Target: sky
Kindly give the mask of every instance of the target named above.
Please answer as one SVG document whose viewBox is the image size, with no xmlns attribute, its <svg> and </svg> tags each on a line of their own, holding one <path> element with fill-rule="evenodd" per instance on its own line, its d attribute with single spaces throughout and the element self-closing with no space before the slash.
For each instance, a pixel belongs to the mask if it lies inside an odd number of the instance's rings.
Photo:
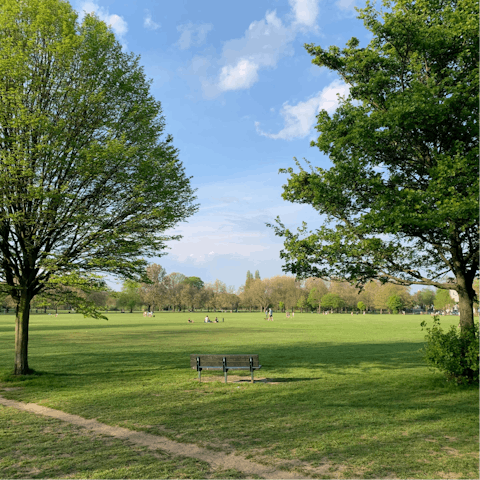
<svg viewBox="0 0 480 480">
<path fill-rule="evenodd" d="M 161 102 L 166 124 L 165 132 L 172 135 L 181 160 L 196 192 L 199 211 L 168 233 L 183 235 L 182 240 L 169 242 L 166 256 L 148 259 L 150 263 L 160 263 L 169 273 L 178 272 L 210 282 L 218 279 L 237 289 L 245 283 L 246 272 L 259 270 L 262 279 L 284 274 L 279 254 L 283 246 L 282 241 L 266 223 L 273 223 L 277 215 L 287 227 L 294 229 L 304 221 L 311 227 L 319 226 L 322 220 L 310 206 L 285 202 L 281 196 L 288 175 L 278 173 L 281 168 L 296 167 L 294 158 L 306 159 L 316 166 L 327 168 L 331 165 L 328 158 L 309 143 L 316 138 L 316 116 L 322 108 L 332 113 L 338 103 L 338 95 L 348 95 L 348 88 L 335 73 L 311 64 L 312 57 L 304 49 L 305 43 L 327 47 L 333 45 L 343 47 L 353 35 L 365 46 L 371 38 L 354 8 L 364 6 L 364 0 L 243 0 L 239 2 L 212 0 L 184 0 L 180 2 L 161 2 L 150 0 L 72 0 L 72 5 L 80 14 L 93 12 L 110 26 L 125 50 L 139 55 L 147 77 L 152 80 L 151 93 Z"/>
</svg>

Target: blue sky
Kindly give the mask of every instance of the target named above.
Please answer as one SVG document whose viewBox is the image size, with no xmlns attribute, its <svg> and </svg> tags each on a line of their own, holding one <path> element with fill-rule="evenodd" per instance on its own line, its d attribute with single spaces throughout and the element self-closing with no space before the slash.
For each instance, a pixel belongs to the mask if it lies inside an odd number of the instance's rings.
<svg viewBox="0 0 480 480">
<path fill-rule="evenodd" d="M 174 231 L 184 236 L 182 240 L 170 243 L 167 255 L 149 261 L 159 263 L 170 273 L 179 272 L 189 276 L 198 276 L 207 283 L 218 278 L 236 289 L 244 283 L 247 270 L 259 270 L 262 278 L 282 274 L 282 263 L 279 257 L 283 242 L 265 225 L 279 215 L 286 225 L 293 228 L 305 221 L 312 226 L 319 225 L 320 217 L 309 207 L 286 202 L 281 198 L 282 186 L 288 177 L 277 172 L 281 168 L 295 167 L 293 157 L 306 158 L 315 165 L 328 167 L 330 161 L 309 143 L 315 136 L 316 115 L 321 108 L 333 112 L 337 103 L 337 94 L 345 95 L 349 90 L 333 72 L 313 65 L 303 45 L 310 42 L 325 47 L 332 45 L 342 47 L 354 35 L 365 45 L 370 38 L 353 6 L 364 6 L 361 0 L 283 0 L 230 2 L 217 0 L 170 2 L 147 0 L 71 0 L 77 12 L 94 12 L 108 23 L 125 49 L 139 55 L 147 76 L 152 79 L 152 94 L 161 102 L 166 121 L 166 132 L 172 134 L 181 159 L 197 193 L 200 208 L 197 214 L 178 226 Z"/>
</svg>

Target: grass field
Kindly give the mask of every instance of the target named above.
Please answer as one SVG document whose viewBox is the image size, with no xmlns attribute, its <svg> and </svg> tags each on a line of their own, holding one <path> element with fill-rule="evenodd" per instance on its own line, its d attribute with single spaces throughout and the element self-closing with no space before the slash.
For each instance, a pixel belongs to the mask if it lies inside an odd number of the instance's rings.
<svg viewBox="0 0 480 480">
<path fill-rule="evenodd" d="M 157 313 L 155 318 L 145 318 L 140 314 L 112 314 L 107 322 L 70 314 L 55 316 L 32 315 L 28 361 L 41 375 L 25 380 L 13 379 L 14 316 L 0 316 L 0 396 L 39 404 L 103 422 L 155 434 L 225 452 L 236 452 L 260 463 L 274 463 L 279 469 L 294 470 L 319 478 L 478 478 L 478 388 L 456 388 L 424 365 L 420 352 L 425 332 L 420 331 L 421 316 L 381 315 L 333 315 L 297 314 L 293 320 L 277 314 L 274 322 L 267 322 L 261 313 L 218 313 L 220 324 L 203 324 L 204 314 Z M 145 451 L 118 440 L 90 435 L 75 427 L 0 406 L 0 478 L 241 478 L 240 471 L 214 471 L 204 462 Z M 225 386 L 222 372 L 203 372 L 204 382 L 198 383 L 196 372 L 189 368 L 189 353 L 258 353 L 263 368 L 255 373 L 256 382 L 235 381 L 236 371 Z M 441 322 L 446 326 L 458 321 L 458 317 L 444 317 Z M 189 314 L 196 323 L 187 324 Z"/>
</svg>

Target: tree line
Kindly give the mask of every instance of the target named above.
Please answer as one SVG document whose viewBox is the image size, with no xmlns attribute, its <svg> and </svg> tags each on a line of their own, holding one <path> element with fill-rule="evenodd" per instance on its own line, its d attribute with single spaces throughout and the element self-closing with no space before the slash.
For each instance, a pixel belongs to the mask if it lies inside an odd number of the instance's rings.
<svg viewBox="0 0 480 480">
<path fill-rule="evenodd" d="M 423 310 L 452 310 L 456 303 L 447 290 L 434 290 L 426 288 L 411 294 L 408 287 L 389 283 L 383 284 L 377 281 L 370 281 L 361 290 L 344 281 L 327 281 L 313 277 L 301 281 L 293 276 L 279 275 L 262 279 L 258 270 L 254 273 L 247 271 L 245 284 L 235 290 L 234 286 L 228 286 L 220 280 L 206 283 L 196 276 L 189 276 L 176 272 L 168 274 L 161 265 L 151 264 L 146 269 L 147 282 L 124 281 L 120 292 L 113 291 L 104 283 L 95 291 L 83 292 L 79 290 L 74 292 L 76 297 L 83 295 L 86 301 L 92 303 L 97 308 L 107 311 L 132 311 L 141 309 L 152 312 L 158 311 L 231 310 L 264 311 L 270 308 L 280 312 L 315 312 L 378 311 L 382 313 L 395 313 L 416 308 Z M 63 297 L 52 298 L 47 295 L 37 295 L 31 307 L 37 311 L 57 310 L 71 310 L 73 305 L 68 302 L 71 288 L 66 288 Z M 7 311 L 14 306 L 14 301 L 8 296 L 3 296 L 0 300 L 3 308 Z"/>
</svg>

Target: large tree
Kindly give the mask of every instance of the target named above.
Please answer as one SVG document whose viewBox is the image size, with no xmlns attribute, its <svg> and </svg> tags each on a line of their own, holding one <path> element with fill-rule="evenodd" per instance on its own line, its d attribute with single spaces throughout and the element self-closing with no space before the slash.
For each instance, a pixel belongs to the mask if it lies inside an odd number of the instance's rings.
<svg viewBox="0 0 480 480">
<path fill-rule="evenodd" d="M 473 327 L 474 280 L 479 264 L 478 195 L 478 89 L 479 81 L 478 2 L 474 0 L 400 0 L 395 3 L 385 1 L 383 11 L 377 11 L 370 3 L 359 14 L 373 38 L 367 46 L 361 47 L 357 38 L 352 38 L 344 48 L 305 45 L 315 64 L 336 71 L 349 87 L 349 96 L 340 100 L 339 107 L 331 117 L 326 111 L 319 112 L 317 128 L 320 137 L 312 145 L 328 156 L 332 164 L 331 168 L 300 167 L 297 173 L 291 168 L 282 172 L 291 174 L 282 196 L 287 200 L 312 205 L 323 217 L 323 227 L 310 232 L 305 224 L 298 232 L 289 231 L 279 220 L 275 232 L 285 238 L 283 256 L 286 270 L 303 277 L 343 278 L 360 286 L 372 279 L 404 285 L 427 285 L 458 291 L 462 332 Z"/>
<path fill-rule="evenodd" d="M 111 30 L 94 15 L 86 15 L 81 24 L 69 3 L 61 0 L 1 0 L 0 7 L 0 285 L 16 301 L 15 356 L 14 374 L 30 373 L 27 353 L 30 306 L 32 299 L 46 289 L 52 290 L 57 285 L 73 285 L 101 272 L 139 280 L 146 265 L 144 257 L 160 255 L 165 248 L 165 241 L 175 238 L 164 233 L 195 212 L 194 195 L 170 136 L 164 136 L 165 123 L 160 104 L 150 93 L 150 85 L 136 56 L 122 51 Z"/>
</svg>

